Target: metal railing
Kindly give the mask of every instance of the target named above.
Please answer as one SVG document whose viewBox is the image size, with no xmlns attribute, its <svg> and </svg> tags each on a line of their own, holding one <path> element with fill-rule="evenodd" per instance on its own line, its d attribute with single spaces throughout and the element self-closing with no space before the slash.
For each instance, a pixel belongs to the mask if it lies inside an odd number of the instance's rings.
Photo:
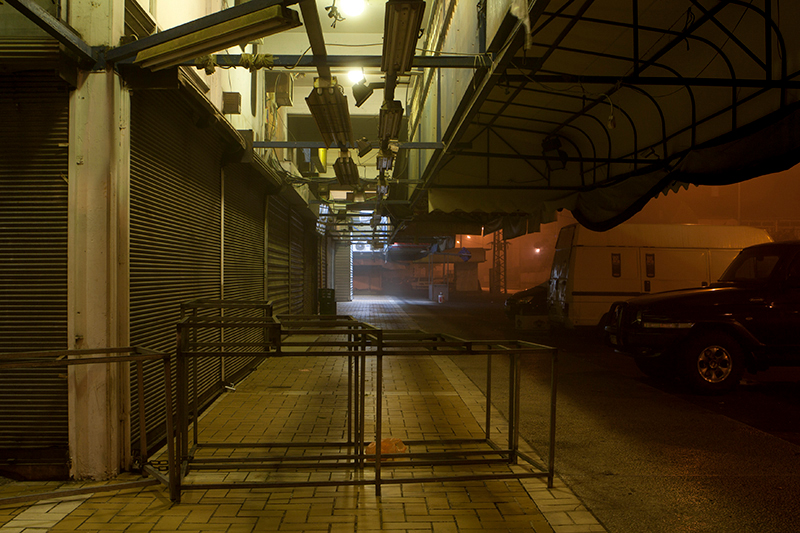
<svg viewBox="0 0 800 533">
<path fill-rule="evenodd" d="M 183 491 L 190 490 L 270 488 L 304 486 L 374 485 L 378 496 L 383 484 L 463 481 L 541 477 L 552 487 L 554 475 L 557 349 L 521 341 L 466 341 L 452 336 L 405 330 L 384 331 L 348 316 L 280 315 L 276 317 L 253 318 L 185 316 L 178 325 L 177 373 L 178 409 L 175 454 L 170 456 L 170 498 L 179 503 Z M 190 405 L 194 400 L 189 395 L 190 369 L 199 358 L 244 355 L 262 358 L 343 356 L 347 358 L 347 427 L 344 440 L 331 439 L 321 442 L 276 441 L 264 442 L 203 442 L 199 439 L 198 422 Z M 484 445 L 482 450 L 453 449 L 386 455 L 378 444 L 374 454 L 366 454 L 366 412 L 368 358 L 372 360 L 374 391 L 374 443 L 382 443 L 384 395 L 384 358 L 427 356 L 431 355 L 461 356 L 468 355 L 486 355 L 487 365 L 485 435 L 479 439 L 449 439 L 406 441 L 409 445 L 440 446 Z M 519 449 L 520 377 L 521 357 L 544 355 L 551 359 L 549 447 L 547 464 L 543 465 Z M 367 466 L 375 472 L 371 479 L 358 475 L 339 480 L 192 482 L 188 477 L 192 470 L 240 471 L 292 469 L 349 469 L 362 472 Z M 503 446 L 492 439 L 492 362 L 500 356 L 509 360 L 508 436 Z M 501 464 L 519 465 L 522 459 L 529 468 L 515 471 L 473 473 L 465 475 L 433 475 L 426 477 L 382 477 L 382 468 Z M 201 337 L 201 329 L 228 328 L 260 328 L 266 332 L 260 343 L 203 343 L 193 340 Z M 200 457 L 201 449 L 283 450 L 283 454 L 240 457 Z M 335 453 L 294 453 L 298 448 L 325 448 L 335 448 Z M 232 347 L 249 351 L 230 352 Z"/>
<path fill-rule="evenodd" d="M 168 480 L 149 461 L 145 430 L 143 362 L 148 361 L 161 360 L 163 364 L 166 416 L 166 434 L 171 435 L 173 431 L 173 422 L 172 381 L 169 355 L 141 347 L 123 347 L 121 348 L 109 348 L 29 352 L 19 352 L 0 354 L 0 371 L 7 369 L 52 367 L 66 367 L 80 365 L 135 363 L 137 376 L 137 397 L 139 408 L 140 447 L 142 471 L 153 478 L 130 482 L 114 483 L 86 488 L 58 490 L 5 498 L 0 498 L 0 506 L 27 502 L 50 498 L 143 487 L 160 483 L 168 485 Z M 168 439 L 167 446 L 172 447 L 172 439 Z M 174 455 L 173 451 L 169 450 L 168 455 Z"/>
<path fill-rule="evenodd" d="M 553 487 L 556 414 L 557 349 L 517 340 L 468 341 L 452 336 L 415 330 L 383 330 L 345 315 L 272 315 L 270 302 L 195 301 L 182 305 L 182 317 L 177 326 L 177 345 L 175 373 L 175 404 L 169 355 L 138 347 L 0 354 L 0 369 L 118 363 L 136 363 L 142 472 L 151 478 L 138 481 L 0 499 L 0 504 L 13 504 L 40 499 L 140 487 L 160 483 L 168 487 L 171 500 L 179 503 L 184 490 L 272 488 L 302 486 L 374 485 L 378 496 L 383 484 L 546 478 L 549 487 Z M 197 362 L 200 358 L 249 357 L 257 359 L 295 357 L 345 357 L 347 377 L 346 421 L 343 438 L 331 438 L 318 442 L 278 441 L 236 442 L 205 442 L 200 439 Z M 383 411 L 388 399 L 384 392 L 384 362 L 386 358 L 412 358 L 431 355 L 450 356 L 486 355 L 485 416 L 482 438 L 457 438 L 406 440 L 406 444 L 426 449 L 412 453 L 383 453 L 380 444 L 383 440 Z M 545 465 L 519 448 L 521 362 L 525 357 L 550 357 L 549 451 Z M 151 461 L 146 448 L 143 363 L 149 360 L 163 361 L 167 467 L 166 477 Z M 354 474 L 347 479 L 200 483 L 187 479 L 192 470 L 276 470 L 282 469 L 351 470 Z M 498 357 L 508 361 L 508 430 L 503 443 L 496 441 L 492 432 L 494 366 Z M 520 465 L 526 468 L 439 475 L 432 470 L 438 466 L 498 465 Z M 202 316 L 197 312 L 203 308 L 235 308 L 260 308 L 260 316 Z M 243 457 L 201 457 L 201 451 L 238 448 L 259 450 L 258 455 Z M 384 476 L 382 470 L 403 468 L 428 467 L 432 475 Z M 257 335 L 245 335 L 246 341 L 222 334 L 227 329 L 256 330 Z M 367 431 L 368 396 L 374 395 L 372 432 Z M 334 452 L 309 454 L 308 449 L 333 448 Z M 374 454 L 366 451 L 368 441 L 376 442 Z M 372 469 L 374 475 L 365 478 L 363 472 Z M 372 391 L 368 390 L 367 375 L 371 376 Z"/>
</svg>

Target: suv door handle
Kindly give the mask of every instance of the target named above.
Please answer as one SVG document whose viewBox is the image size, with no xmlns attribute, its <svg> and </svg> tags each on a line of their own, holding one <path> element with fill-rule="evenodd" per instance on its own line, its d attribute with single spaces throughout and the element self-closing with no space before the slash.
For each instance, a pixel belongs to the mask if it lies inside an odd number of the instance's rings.
<svg viewBox="0 0 800 533">
<path fill-rule="evenodd" d="M 751 298 L 749 301 L 752 303 L 762 303 L 765 301 L 764 298 Z"/>
</svg>

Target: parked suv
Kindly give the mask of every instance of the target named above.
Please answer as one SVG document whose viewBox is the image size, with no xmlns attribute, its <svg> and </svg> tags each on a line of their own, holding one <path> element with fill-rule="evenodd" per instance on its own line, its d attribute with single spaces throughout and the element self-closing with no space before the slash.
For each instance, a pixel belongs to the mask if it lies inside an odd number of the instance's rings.
<svg viewBox="0 0 800 533">
<path fill-rule="evenodd" d="M 637 297 L 627 301 L 614 303 L 605 318 L 605 338 L 616 350 L 633 356 L 642 372 L 655 377 L 678 373 L 696 392 L 709 393 L 729 391 L 737 385 L 746 369 L 753 373 L 771 366 L 800 366 L 800 241 L 759 244 L 743 249 L 726 269 L 719 281 L 706 287 L 671 291 Z"/>
</svg>

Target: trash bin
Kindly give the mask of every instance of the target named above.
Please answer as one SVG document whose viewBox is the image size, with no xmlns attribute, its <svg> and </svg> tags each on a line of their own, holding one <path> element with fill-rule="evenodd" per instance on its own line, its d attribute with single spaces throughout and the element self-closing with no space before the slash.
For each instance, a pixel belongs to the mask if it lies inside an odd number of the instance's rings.
<svg viewBox="0 0 800 533">
<path fill-rule="evenodd" d="M 335 292 L 334 289 L 328 288 L 319 288 L 318 293 L 319 315 L 337 315 L 335 296 Z"/>
</svg>

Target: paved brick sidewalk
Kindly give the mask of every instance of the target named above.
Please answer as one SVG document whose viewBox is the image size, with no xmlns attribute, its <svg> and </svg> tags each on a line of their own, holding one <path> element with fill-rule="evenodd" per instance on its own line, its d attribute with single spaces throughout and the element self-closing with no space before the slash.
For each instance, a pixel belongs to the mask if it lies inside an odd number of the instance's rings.
<svg viewBox="0 0 800 533">
<path fill-rule="evenodd" d="M 606 531 L 557 478 L 554 489 L 547 489 L 543 479 L 522 480 L 383 485 L 381 498 L 375 496 L 374 486 L 309 487 L 282 489 L 221 489 L 184 492 L 181 505 L 172 504 L 163 486 L 109 493 L 100 493 L 64 500 L 0 509 L 0 532 L 106 532 L 115 531 L 140 532 L 180 531 L 185 532 L 260 532 L 264 531 L 351 532 L 395 531 L 445 533 L 533 531 L 558 533 Z M 200 440 L 238 442 L 343 439 L 345 429 L 346 381 L 344 375 L 345 357 L 300 352 L 294 357 L 269 359 L 230 392 L 223 395 L 200 419 Z M 446 355 L 386 360 L 384 387 L 384 434 L 408 440 L 482 436 L 484 396 Z M 371 299 L 338 304 L 338 311 L 383 328 L 418 329 L 392 298 Z M 307 479 L 351 479 L 351 469 L 323 471 L 192 472 L 190 482 Z M 0 486 L 0 496 L 93 484 L 12 483 Z M 457 467 L 438 467 L 425 473 L 463 472 Z M 249 452 L 218 450 L 213 453 L 241 457 Z M 505 431 L 503 418 L 495 413 L 495 431 Z M 480 465 L 469 471 L 502 467 Z M 384 477 L 391 477 L 394 471 L 386 467 Z M 128 473 L 116 481 L 136 478 Z"/>
</svg>

